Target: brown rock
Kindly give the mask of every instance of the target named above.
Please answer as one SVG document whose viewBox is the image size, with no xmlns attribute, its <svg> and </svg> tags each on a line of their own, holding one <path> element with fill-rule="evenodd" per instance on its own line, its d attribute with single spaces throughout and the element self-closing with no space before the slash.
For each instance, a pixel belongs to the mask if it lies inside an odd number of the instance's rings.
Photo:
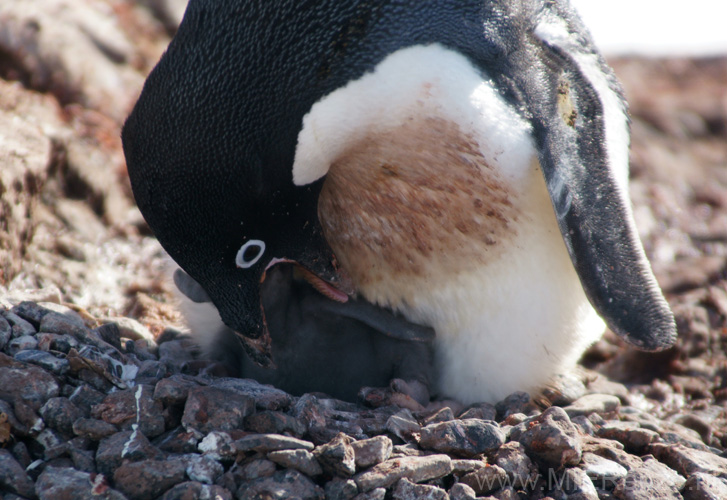
<svg viewBox="0 0 727 500">
<path fill-rule="evenodd" d="M 160 498 L 160 500 L 194 500 L 203 499 L 226 500 L 233 500 L 233 495 L 229 490 L 221 486 L 215 485 L 204 484 L 194 481 L 189 481 L 180 483 L 168 490 Z"/>
<path fill-rule="evenodd" d="M 119 491 L 131 499 L 151 499 L 159 496 L 174 485 L 183 482 L 185 475 L 185 463 L 179 459 L 168 459 L 166 460 L 145 460 L 138 462 L 126 463 L 120 466 L 113 474 L 114 482 Z"/>
<path fill-rule="evenodd" d="M 100 498 L 111 500 L 126 500 L 126 497 L 117 490 L 110 487 L 103 476 L 75 470 L 69 467 L 61 467 L 47 466 L 37 479 L 35 490 L 40 500 L 94 500 Z"/>
<path fill-rule="evenodd" d="M 505 435 L 495 422 L 473 419 L 466 420 L 454 420 L 426 426 L 421 429 L 421 435 L 420 446 L 425 449 L 432 449 L 436 451 L 466 457 L 472 457 L 479 454 L 492 452 L 501 446 L 505 441 Z"/>
<path fill-rule="evenodd" d="M 474 490 L 476 494 L 481 495 L 489 494 L 502 488 L 508 485 L 509 479 L 506 471 L 497 465 L 490 465 L 468 474 L 462 477 L 460 482 L 468 486 Z"/>
<path fill-rule="evenodd" d="M 513 435 L 511 438 L 523 444 L 528 455 L 537 461 L 542 468 L 552 468 L 557 469 L 569 465 L 576 465 L 580 462 L 582 450 L 578 432 L 563 409 L 558 407 L 550 407 L 532 421 L 529 428 L 517 436 Z"/>
<path fill-rule="evenodd" d="M 255 408 L 255 403 L 252 398 L 230 389 L 215 387 L 197 387 L 190 390 L 186 402 L 182 419 L 182 424 L 188 429 L 193 428 L 205 433 L 215 430 L 222 431 L 228 431 L 234 429 L 242 429 L 244 418 L 252 414 Z"/>
<path fill-rule="evenodd" d="M 143 434 L 139 432 L 124 431 L 112 435 L 100 441 L 96 454 L 96 462 L 98 471 L 109 477 L 111 477 L 116 469 L 126 460 L 133 461 L 139 461 L 151 459 L 162 460 L 165 456 L 159 449 L 153 446 Z"/>
<path fill-rule="evenodd" d="M 95 406 L 92 411 L 92 417 L 119 427 L 123 430 L 131 429 L 133 425 L 138 425 L 141 432 L 146 436 L 151 438 L 159 435 L 164 432 L 164 418 L 162 413 L 163 409 L 162 403 L 153 399 L 154 388 L 147 385 L 140 385 L 135 387 L 109 394 L 101 404 Z"/>
<path fill-rule="evenodd" d="M 301 500 L 323 500 L 324 496 L 324 490 L 316 485 L 309 479 L 293 469 L 275 472 L 272 476 L 260 478 L 255 480 L 243 483 L 238 490 L 236 494 L 238 500 L 255 500 L 263 498 L 271 500 L 286 500 L 294 498 Z"/>
<path fill-rule="evenodd" d="M 713 453 L 705 451 L 693 449 L 680 444 L 674 445 L 666 445 L 658 443 L 650 447 L 651 452 L 662 462 L 686 477 L 696 473 L 704 473 L 727 479 L 727 459 L 721 457 Z"/>
<path fill-rule="evenodd" d="M 355 453 L 351 444 L 354 440 L 350 437 L 342 433 L 340 433 L 329 442 L 314 449 L 313 453 L 318 460 L 325 471 L 330 474 L 335 476 L 348 477 L 353 475 L 356 470 L 355 457 Z"/>
<path fill-rule="evenodd" d="M 364 469 L 385 461 L 391 456 L 393 449 L 393 444 L 390 438 L 386 436 L 376 436 L 376 437 L 364 440 L 356 441 L 352 442 L 351 445 L 355 454 L 355 461 L 357 469 Z"/>
<path fill-rule="evenodd" d="M 267 458 L 283 467 L 297 470 L 307 476 L 312 477 L 318 476 L 323 473 L 323 469 L 314 455 L 310 451 L 299 449 L 297 450 L 281 450 L 268 453 Z"/>
<path fill-rule="evenodd" d="M 395 500 L 449 500 L 449 496 L 446 491 L 436 486 L 415 484 L 405 478 L 403 478 L 397 482 L 393 490 L 392 498 Z"/>
<path fill-rule="evenodd" d="M 407 478 L 416 483 L 443 477 L 452 472 L 452 460 L 446 455 L 431 455 L 423 457 L 406 457 L 391 459 L 377 465 L 368 470 L 357 475 L 354 479 L 360 491 L 367 492 L 376 488 L 386 488 L 392 485 L 401 478 Z"/>
<path fill-rule="evenodd" d="M 252 434 L 239 439 L 234 442 L 235 449 L 239 452 L 247 452 L 254 451 L 263 453 L 280 450 L 289 449 L 304 449 L 309 451 L 313 450 L 314 446 L 311 442 L 298 439 L 287 436 L 271 434 Z"/>
<path fill-rule="evenodd" d="M 626 477 L 618 482 L 614 491 L 614 495 L 621 500 L 652 500 L 656 498 L 666 500 L 678 500 L 682 498 L 679 491 L 685 482 L 684 478 L 665 465 L 653 459 L 645 461 L 643 466 L 629 471 Z"/>
<path fill-rule="evenodd" d="M 32 481 L 25 471 L 23 466 L 18 462 L 8 450 L 0 449 L 0 489 L 7 492 L 14 493 L 31 499 L 34 495 L 34 486 Z"/>
<path fill-rule="evenodd" d="M 722 500 L 727 498 L 727 481 L 704 473 L 695 473 L 688 478 L 683 488 L 682 493 L 684 500 Z"/>
<path fill-rule="evenodd" d="M 7 355 L 0 353 L 0 399 L 11 401 L 18 399 L 25 401 L 33 410 L 38 411 L 43 404 L 49 399 L 58 396 L 60 388 L 56 379 L 41 368 L 15 361 Z"/>
<path fill-rule="evenodd" d="M 299 420 L 292 416 L 282 412 L 276 411 L 266 411 L 256 413 L 245 418 L 244 423 L 245 429 L 259 433 L 288 434 L 297 437 L 301 437 L 306 431 L 304 424 Z"/>
</svg>

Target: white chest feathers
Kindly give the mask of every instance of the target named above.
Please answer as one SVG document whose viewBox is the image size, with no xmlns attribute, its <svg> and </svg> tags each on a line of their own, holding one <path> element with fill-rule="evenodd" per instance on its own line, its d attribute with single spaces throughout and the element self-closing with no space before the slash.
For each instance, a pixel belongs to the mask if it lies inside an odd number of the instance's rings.
<svg viewBox="0 0 727 500">
<path fill-rule="evenodd" d="M 605 327 L 586 298 L 562 240 L 535 153 L 528 123 L 506 104 L 490 81 L 461 55 L 436 45 L 411 47 L 391 55 L 372 72 L 318 101 L 304 119 L 293 171 L 294 181 L 301 186 L 327 175 L 319 202 L 319 214 L 328 242 L 366 300 L 397 309 L 412 320 L 435 328 L 439 394 L 466 402 L 497 401 L 516 390 L 533 391 L 574 366 L 584 349 L 599 337 Z"/>
</svg>

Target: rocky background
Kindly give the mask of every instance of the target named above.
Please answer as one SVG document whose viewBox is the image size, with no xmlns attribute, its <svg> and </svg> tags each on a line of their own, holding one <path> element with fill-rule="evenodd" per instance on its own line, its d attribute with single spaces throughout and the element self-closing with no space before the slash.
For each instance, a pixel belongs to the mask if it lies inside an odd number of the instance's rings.
<svg viewBox="0 0 727 500">
<path fill-rule="evenodd" d="M 182 327 L 165 273 L 164 256 L 133 203 L 119 140 L 120 128 L 150 70 L 171 38 L 184 8 L 183 0 L 3 0 L 0 4 L 0 492 L 4 498 L 152 498 L 453 499 L 490 498 L 657 499 L 727 499 L 727 335 L 727 59 L 619 59 L 611 61 L 626 88 L 633 115 L 632 195 L 638 227 L 659 281 L 676 314 L 680 336 L 676 347 L 660 354 L 637 353 L 609 334 L 584 356 L 582 372 L 535 400 L 518 393 L 497 404 L 435 410 L 366 407 L 337 401 L 320 394 L 295 397 L 256 382 L 202 376 L 193 345 L 178 333 Z"/>
</svg>

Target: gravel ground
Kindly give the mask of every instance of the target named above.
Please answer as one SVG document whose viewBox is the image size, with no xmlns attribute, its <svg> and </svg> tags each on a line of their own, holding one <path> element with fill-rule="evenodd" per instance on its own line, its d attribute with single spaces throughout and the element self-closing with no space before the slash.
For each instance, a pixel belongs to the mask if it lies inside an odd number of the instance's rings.
<svg viewBox="0 0 727 500">
<path fill-rule="evenodd" d="M 39 0 L 36 12 L 16 0 L 0 4 L 0 396 L 0 490 L 5 498 L 204 498 L 457 499 L 482 498 L 727 499 L 727 355 L 725 330 L 727 301 L 727 58 L 654 60 L 629 58 L 611 61 L 626 88 L 633 114 L 632 195 L 639 230 L 658 278 L 677 317 L 680 337 L 675 347 L 657 355 L 633 351 L 609 333 L 585 354 L 580 372 L 534 400 L 517 393 L 497 404 L 416 412 L 391 406 L 372 408 L 311 394 L 296 397 L 252 381 L 210 377 L 186 337 L 166 278 L 164 256 L 133 204 L 119 144 L 119 129 L 147 73 L 168 42 L 179 15 L 176 1 Z"/>
</svg>

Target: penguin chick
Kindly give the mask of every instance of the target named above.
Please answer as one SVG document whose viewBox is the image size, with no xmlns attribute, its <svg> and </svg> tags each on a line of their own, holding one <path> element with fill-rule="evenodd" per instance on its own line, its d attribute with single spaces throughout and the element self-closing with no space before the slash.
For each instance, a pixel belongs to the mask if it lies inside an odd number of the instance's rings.
<svg viewBox="0 0 727 500">
<path fill-rule="evenodd" d="M 271 337 L 272 354 L 277 363 L 277 368 L 264 368 L 253 362 L 244 351 L 237 334 L 225 325 L 203 288 L 179 268 L 173 274 L 174 281 L 181 294 L 182 309 L 193 335 L 200 343 L 204 352 L 210 359 L 219 361 L 229 374 L 273 385 L 294 395 L 312 392 L 322 392 L 339 399 L 355 402 L 359 391 L 363 386 L 380 387 L 389 386 L 392 381 L 403 380 L 404 384 L 393 382 L 392 387 L 403 387 L 400 394 L 388 394 L 388 399 L 406 400 L 410 398 L 423 406 L 429 402 L 429 387 L 432 383 L 433 355 L 432 345 L 434 334 L 433 329 L 411 324 L 398 315 L 360 300 L 338 303 L 323 296 L 304 280 L 295 278 L 293 265 L 279 264 L 269 270 L 261 287 L 262 305 Z"/>
<path fill-rule="evenodd" d="M 319 278 L 318 287 L 334 299 L 345 301 L 354 294 L 435 330 L 436 391 L 465 403 L 498 400 L 517 390 L 532 392 L 573 367 L 586 347 L 600 336 L 606 324 L 631 345 L 650 351 L 671 346 L 676 334 L 673 316 L 657 285 L 637 235 L 627 194 L 629 133 L 628 110 L 619 85 L 567 0 L 423 0 L 419 2 L 352 0 L 301 2 L 290 0 L 191 0 L 177 34 L 148 80 L 122 134 L 133 192 L 145 218 L 169 254 L 208 294 L 226 325 L 242 335 L 247 351 L 259 363 L 270 363 L 269 340 L 260 305 L 260 284 L 268 267 L 279 261 L 295 262 Z"/>
</svg>

